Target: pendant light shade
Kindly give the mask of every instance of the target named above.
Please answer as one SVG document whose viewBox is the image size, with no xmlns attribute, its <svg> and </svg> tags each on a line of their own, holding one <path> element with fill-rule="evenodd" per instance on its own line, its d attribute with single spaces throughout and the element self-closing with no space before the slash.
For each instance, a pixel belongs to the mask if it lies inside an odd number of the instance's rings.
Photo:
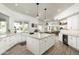
<svg viewBox="0 0 79 59">
<path fill-rule="evenodd" d="M 36 5 L 39 5 L 39 3 L 36 3 Z"/>
<path fill-rule="evenodd" d="M 46 11 L 47 13 L 47 8 L 44 9 L 45 13 L 45 19 L 44 17 L 46 24 L 47 25 L 48 25 L 47 20 L 46 22 L 47 16 Z"/>
<path fill-rule="evenodd" d="M 36 3 L 37 9 L 37 16 L 36 14 L 37 18 L 36 16 L 37 19 L 39 15 L 38 14 L 39 3 Z"/>
<path fill-rule="evenodd" d="M 47 8 L 43 9 L 45 10 L 45 20 L 46 18 L 46 14 Z"/>
</svg>

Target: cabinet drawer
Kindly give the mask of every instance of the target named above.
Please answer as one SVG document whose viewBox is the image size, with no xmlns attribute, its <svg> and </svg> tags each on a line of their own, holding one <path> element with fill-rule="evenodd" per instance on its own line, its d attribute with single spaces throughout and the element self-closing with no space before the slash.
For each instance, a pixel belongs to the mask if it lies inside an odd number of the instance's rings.
<svg viewBox="0 0 79 59">
<path fill-rule="evenodd" d="M 46 39 L 42 39 L 38 42 L 40 42 L 40 44 L 45 44 L 45 43 L 47 39 L 45 38 Z"/>
</svg>

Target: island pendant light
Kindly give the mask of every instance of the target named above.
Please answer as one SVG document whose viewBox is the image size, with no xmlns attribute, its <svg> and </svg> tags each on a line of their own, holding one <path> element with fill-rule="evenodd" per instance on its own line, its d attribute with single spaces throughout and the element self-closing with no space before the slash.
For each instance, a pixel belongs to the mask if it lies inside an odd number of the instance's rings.
<svg viewBox="0 0 79 59">
<path fill-rule="evenodd" d="M 39 5 L 39 3 L 36 3 L 37 9 L 37 13 L 36 18 L 39 19 L 38 11 Z"/>
<path fill-rule="evenodd" d="M 45 19 L 44 17 L 46 24 L 47 26 L 48 24 L 46 20 L 47 18 L 46 14 L 47 8 L 43 9 L 45 10 Z"/>
</svg>

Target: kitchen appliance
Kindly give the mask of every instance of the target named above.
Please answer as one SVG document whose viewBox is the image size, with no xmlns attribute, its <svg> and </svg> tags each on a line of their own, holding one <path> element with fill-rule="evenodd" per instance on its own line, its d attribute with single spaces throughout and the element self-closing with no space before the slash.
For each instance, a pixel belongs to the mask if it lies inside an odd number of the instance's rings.
<svg viewBox="0 0 79 59">
<path fill-rule="evenodd" d="M 64 35 L 63 33 L 63 43 L 68 46 L 68 35 Z"/>
</svg>

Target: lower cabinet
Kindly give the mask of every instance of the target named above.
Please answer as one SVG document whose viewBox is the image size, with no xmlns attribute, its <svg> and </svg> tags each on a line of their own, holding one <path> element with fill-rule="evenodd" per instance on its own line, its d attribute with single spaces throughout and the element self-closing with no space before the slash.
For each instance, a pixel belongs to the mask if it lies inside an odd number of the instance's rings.
<svg viewBox="0 0 79 59">
<path fill-rule="evenodd" d="M 63 37 L 62 33 L 59 33 L 59 39 L 58 40 L 62 42 L 62 35 Z"/>
<path fill-rule="evenodd" d="M 8 37 L 5 37 L 0 39 L 0 54 L 2 54 L 15 45 L 20 42 L 22 42 L 26 40 L 27 36 L 25 35 L 20 34 L 16 34 Z"/>
<path fill-rule="evenodd" d="M 2 54 L 8 50 L 10 48 L 16 44 L 17 43 L 13 41 L 15 41 L 14 38 L 15 40 L 15 36 L 12 36 L 3 38 L 2 39 L 0 42 L 0 54 Z"/>
<path fill-rule="evenodd" d="M 68 45 L 72 46 L 72 36 L 68 36 Z"/>
<path fill-rule="evenodd" d="M 27 37 L 27 34 L 25 33 L 17 33 L 16 36 L 16 38 L 18 42 L 22 42 L 26 41 Z"/>
<path fill-rule="evenodd" d="M 1 55 L 4 51 L 5 53 L 6 48 L 7 48 L 6 44 L 6 40 L 1 40 L 0 43 L 0 53 Z"/>
<path fill-rule="evenodd" d="M 28 50 L 29 50 L 33 53 L 37 55 L 38 55 L 42 54 L 55 44 L 55 37 L 54 39 L 53 35 L 43 38 L 40 39 L 32 37 L 28 37 L 27 42 L 27 46 Z"/>
<path fill-rule="evenodd" d="M 79 51 L 79 37 L 77 37 L 77 42 L 76 40 L 77 44 L 77 48 Z"/>
<path fill-rule="evenodd" d="M 22 33 L 21 41 L 26 41 L 27 39 L 27 34 L 26 33 Z"/>
<path fill-rule="evenodd" d="M 68 44 L 74 48 L 78 50 L 79 50 L 79 37 L 77 36 L 68 36 Z"/>
<path fill-rule="evenodd" d="M 77 44 L 76 41 L 77 40 L 76 36 L 72 36 L 72 47 L 76 48 L 77 47 L 76 44 Z"/>
<path fill-rule="evenodd" d="M 26 44 L 27 49 L 31 51 L 33 53 L 38 54 L 39 52 L 39 43 L 38 39 L 33 38 L 29 37 L 27 39 L 27 46 Z"/>
</svg>

